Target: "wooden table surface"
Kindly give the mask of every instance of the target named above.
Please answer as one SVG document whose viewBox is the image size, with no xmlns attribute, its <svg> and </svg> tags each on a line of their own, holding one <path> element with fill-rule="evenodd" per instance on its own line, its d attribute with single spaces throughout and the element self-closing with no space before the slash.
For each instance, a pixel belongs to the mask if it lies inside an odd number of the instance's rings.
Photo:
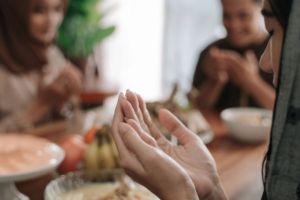
<svg viewBox="0 0 300 200">
<path fill-rule="evenodd" d="M 220 177 L 224 188 L 230 200 L 256 200 L 260 199 L 262 192 L 262 178 L 261 172 L 263 159 L 266 149 L 266 143 L 255 145 L 242 144 L 232 139 L 228 136 L 226 128 L 220 119 L 218 114 L 216 112 L 208 111 L 201 111 L 215 133 L 215 138 L 208 146 L 208 147 L 216 161 Z M 16 184 L 20 191 L 29 196 L 31 200 L 42 200 L 44 189 L 47 184 L 55 175 L 51 174 L 34 180 L 23 182 Z"/>
<path fill-rule="evenodd" d="M 229 136 L 226 128 L 216 112 L 206 111 L 201 111 L 211 126 L 215 134 L 215 137 L 212 143 L 208 144 L 209 149 L 216 161 L 219 174 L 224 188 L 230 200 L 256 200 L 260 199 L 263 191 L 262 178 L 262 164 L 267 146 L 267 142 L 260 144 L 253 145 L 245 144 L 236 141 Z"/>
</svg>

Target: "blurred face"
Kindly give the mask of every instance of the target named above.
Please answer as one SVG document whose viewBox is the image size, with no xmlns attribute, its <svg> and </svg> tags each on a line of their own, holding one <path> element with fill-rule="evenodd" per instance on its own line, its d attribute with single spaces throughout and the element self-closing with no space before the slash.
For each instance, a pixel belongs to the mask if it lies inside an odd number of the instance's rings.
<svg viewBox="0 0 300 200">
<path fill-rule="evenodd" d="M 263 70 L 273 72 L 274 76 L 273 77 L 273 84 L 277 87 L 279 71 L 281 56 L 282 45 L 284 36 L 284 29 L 276 18 L 273 13 L 270 5 L 268 1 L 267 0 L 264 2 L 264 6 L 262 12 L 262 13 L 264 17 L 265 23 L 266 28 L 270 35 L 270 39 L 266 48 L 261 58 L 260 62 L 260 66 Z"/>
<path fill-rule="evenodd" d="M 261 36 L 261 31 L 262 31 L 261 27 L 259 23 L 261 19 L 261 13 L 260 15 L 261 8 L 260 4 L 256 3 L 252 0 L 222 0 L 223 12 L 223 23 L 227 32 L 229 41 L 236 47 L 244 47 L 256 41 L 258 36 Z"/>
<path fill-rule="evenodd" d="M 44 43 L 48 44 L 52 42 L 55 37 L 57 30 L 63 19 L 64 9 L 62 0 L 34 0 L 33 4 L 31 7 L 29 17 L 29 32 L 32 37 L 33 38 L 38 41 Z"/>
</svg>

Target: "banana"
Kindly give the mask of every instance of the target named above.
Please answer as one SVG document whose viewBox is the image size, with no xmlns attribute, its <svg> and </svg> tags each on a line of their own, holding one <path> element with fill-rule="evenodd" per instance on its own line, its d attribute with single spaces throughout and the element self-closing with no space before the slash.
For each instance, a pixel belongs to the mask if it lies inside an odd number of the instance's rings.
<svg viewBox="0 0 300 200">
<path fill-rule="evenodd" d="M 119 167 L 119 161 L 118 163 L 119 158 L 118 151 L 114 142 L 110 134 L 109 135 L 110 129 L 110 127 L 106 127 L 101 131 L 99 131 L 93 141 L 88 147 L 85 159 L 86 168 L 89 170 L 109 169 Z"/>
<path fill-rule="evenodd" d="M 99 141 L 95 140 L 88 146 L 85 157 L 85 163 L 86 167 L 88 170 L 92 170 L 96 171 L 99 168 L 98 163 L 98 142 Z"/>
<path fill-rule="evenodd" d="M 98 163 L 101 169 L 102 168 L 106 169 L 109 168 L 114 168 L 116 166 L 116 162 L 115 162 L 113 154 L 111 150 L 110 143 L 108 143 L 108 141 L 106 137 L 104 137 L 101 145 L 98 150 Z"/>
<path fill-rule="evenodd" d="M 116 164 L 115 167 L 119 167 L 119 154 L 116 146 L 114 142 L 112 141 L 111 140 L 110 145 L 111 149 L 113 157 L 114 157 L 115 163 Z"/>
</svg>

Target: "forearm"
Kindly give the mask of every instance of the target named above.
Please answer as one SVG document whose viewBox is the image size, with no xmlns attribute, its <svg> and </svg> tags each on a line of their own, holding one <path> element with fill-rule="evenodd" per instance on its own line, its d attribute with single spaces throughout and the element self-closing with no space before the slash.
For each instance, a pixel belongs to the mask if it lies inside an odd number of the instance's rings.
<svg viewBox="0 0 300 200">
<path fill-rule="evenodd" d="M 217 185 L 216 184 L 211 194 L 204 199 L 206 200 L 226 200 L 228 199 L 222 186 L 219 182 Z"/>
<path fill-rule="evenodd" d="M 219 177 L 217 173 L 213 171 L 213 175 L 209 176 L 207 176 L 204 180 L 203 178 L 199 179 L 194 179 L 194 181 L 199 198 L 199 199 L 204 200 L 227 200 L 227 197 L 223 188 Z"/>
<path fill-rule="evenodd" d="M 259 77 L 257 78 L 255 78 L 249 85 L 247 89 L 247 92 L 257 101 L 259 105 L 267 109 L 273 110 L 276 94 L 275 89 L 271 86 L 267 84 L 264 80 Z"/>
<path fill-rule="evenodd" d="M 199 200 L 196 189 L 194 184 L 190 178 L 187 179 L 178 184 L 178 188 L 180 189 L 174 189 L 172 194 L 162 194 L 158 196 L 160 196 L 162 200 Z"/>
<path fill-rule="evenodd" d="M 224 84 L 209 80 L 205 81 L 198 91 L 198 94 L 196 98 L 194 103 L 200 108 L 210 108 L 214 107 L 218 100 L 221 94 L 224 87 Z"/>
</svg>

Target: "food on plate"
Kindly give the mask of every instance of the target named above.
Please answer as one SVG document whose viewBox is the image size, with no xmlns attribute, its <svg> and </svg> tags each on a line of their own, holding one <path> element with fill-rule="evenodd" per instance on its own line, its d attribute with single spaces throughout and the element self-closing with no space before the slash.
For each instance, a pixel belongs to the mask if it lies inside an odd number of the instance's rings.
<svg viewBox="0 0 300 200">
<path fill-rule="evenodd" d="M 267 126 L 271 124 L 271 118 L 270 116 L 266 116 L 257 114 L 258 115 L 250 115 L 248 116 L 244 115 L 240 116 L 237 118 L 237 122 L 244 123 L 250 125 L 256 126 L 267 125 Z"/>
<path fill-rule="evenodd" d="M 121 183 L 93 183 L 85 185 L 75 190 L 66 193 L 61 196 L 60 200 L 74 199 L 95 200 L 159 200 L 157 197 L 145 188 L 139 185 L 130 186 L 126 184 L 119 182 Z"/>
<path fill-rule="evenodd" d="M 154 102 L 149 102 L 147 103 L 147 107 L 152 118 L 157 127 L 163 132 L 166 137 L 170 139 L 170 135 L 166 129 L 160 125 L 159 121 L 158 117 L 159 118 L 158 114 L 160 109 L 165 108 L 169 110 L 174 114 L 191 130 L 195 133 L 200 136 L 200 137 L 205 143 L 209 143 L 213 138 L 213 133 L 208 123 L 202 115 L 200 111 L 191 108 L 191 104 L 186 107 L 182 107 L 175 101 L 175 97 L 178 90 L 177 86 L 175 85 L 172 92 L 170 96 L 166 101 Z"/>
<path fill-rule="evenodd" d="M 114 143 L 111 137 L 111 129 L 110 125 L 104 125 L 95 129 L 94 127 L 92 128 L 86 133 L 85 138 L 88 138 L 84 141 L 88 141 L 90 143 L 87 148 L 87 150 L 85 156 L 85 166 L 87 170 L 91 170 L 108 169 L 116 168 L 119 166 L 118 161 L 118 152 Z"/>
<path fill-rule="evenodd" d="M 28 135 L 23 135 L 10 133 L 8 134 L 0 134 L 0 175 L 7 175 L 19 173 L 30 172 L 47 166 L 53 163 L 55 156 L 51 150 L 53 144 L 48 141 L 47 140 Z"/>
</svg>

